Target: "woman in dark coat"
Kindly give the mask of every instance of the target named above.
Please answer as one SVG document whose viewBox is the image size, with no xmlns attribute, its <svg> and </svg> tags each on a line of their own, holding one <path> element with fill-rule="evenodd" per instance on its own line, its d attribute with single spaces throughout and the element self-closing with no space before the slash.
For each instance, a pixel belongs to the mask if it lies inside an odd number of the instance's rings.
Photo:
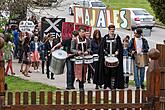
<svg viewBox="0 0 165 110">
<path fill-rule="evenodd" d="M 99 49 L 101 40 L 101 34 L 100 30 L 95 30 L 93 34 L 93 38 L 91 42 L 91 50 L 92 54 L 98 54 Z M 99 86 L 102 87 L 101 85 L 103 84 L 103 79 L 102 81 L 103 74 L 101 73 L 97 74 L 99 73 L 97 72 L 98 73 L 94 72 L 93 83 L 96 84 L 96 88 L 94 89 L 99 89 Z M 94 69 L 95 71 L 98 64 L 98 61 L 95 61 L 93 64 Z"/>
</svg>

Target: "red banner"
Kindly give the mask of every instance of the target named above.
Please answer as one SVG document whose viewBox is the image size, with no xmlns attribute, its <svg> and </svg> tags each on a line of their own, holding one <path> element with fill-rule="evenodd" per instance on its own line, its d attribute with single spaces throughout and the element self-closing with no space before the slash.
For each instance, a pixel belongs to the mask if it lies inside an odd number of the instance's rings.
<svg viewBox="0 0 165 110">
<path fill-rule="evenodd" d="M 74 23 L 70 22 L 63 22 L 62 27 L 62 40 L 72 38 L 72 33 L 74 30 Z"/>
<path fill-rule="evenodd" d="M 75 24 L 72 22 L 63 22 L 62 25 L 62 40 L 63 40 L 67 39 L 72 38 L 72 33 L 75 29 L 76 30 L 78 31 L 81 26 L 85 27 L 87 32 L 89 32 L 89 33 L 91 36 L 92 28 L 93 27 L 82 24 Z"/>
</svg>

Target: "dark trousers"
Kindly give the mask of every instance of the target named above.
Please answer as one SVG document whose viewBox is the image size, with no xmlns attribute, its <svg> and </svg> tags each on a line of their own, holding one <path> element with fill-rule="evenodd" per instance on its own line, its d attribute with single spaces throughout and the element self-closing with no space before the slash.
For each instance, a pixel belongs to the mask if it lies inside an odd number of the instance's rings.
<svg viewBox="0 0 165 110">
<path fill-rule="evenodd" d="M 18 52 L 19 61 L 21 64 L 23 56 L 23 51 L 24 50 L 20 49 L 19 48 Z"/>
<path fill-rule="evenodd" d="M 75 78 L 74 71 L 74 62 L 70 61 L 69 57 L 66 61 L 67 71 L 67 88 L 71 88 L 74 87 L 74 82 Z"/>
<path fill-rule="evenodd" d="M 49 79 L 50 78 L 49 75 L 50 70 L 49 72 L 49 67 L 51 63 L 51 56 L 48 56 L 47 65 L 46 64 L 47 70 L 46 74 L 47 72 L 47 78 Z M 54 74 L 51 72 L 51 79 L 53 79 Z"/>
<path fill-rule="evenodd" d="M 42 61 L 42 74 L 44 74 L 44 73 L 45 61 Z"/>
<path fill-rule="evenodd" d="M 106 67 L 105 70 L 105 83 L 104 88 L 108 88 L 107 87 L 111 89 L 117 88 L 116 87 L 115 81 L 117 72 L 116 71 L 117 68 L 110 68 Z"/>
<path fill-rule="evenodd" d="M 87 81 L 90 81 L 90 79 L 93 79 L 93 75 L 94 73 L 91 67 L 92 65 L 93 69 L 94 68 L 94 64 L 91 64 L 91 66 L 89 65 L 88 66 L 88 70 Z"/>
</svg>

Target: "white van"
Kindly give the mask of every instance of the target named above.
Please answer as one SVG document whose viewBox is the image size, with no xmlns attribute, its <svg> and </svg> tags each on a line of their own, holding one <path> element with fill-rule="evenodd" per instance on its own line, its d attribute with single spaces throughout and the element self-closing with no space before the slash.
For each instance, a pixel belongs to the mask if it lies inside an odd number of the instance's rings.
<svg viewBox="0 0 165 110">
<path fill-rule="evenodd" d="M 69 6 L 69 14 L 72 15 L 74 14 L 74 6 L 79 6 L 87 8 L 93 8 L 106 9 L 106 6 L 102 1 L 98 0 L 80 0 L 77 2 L 75 2 Z"/>
</svg>

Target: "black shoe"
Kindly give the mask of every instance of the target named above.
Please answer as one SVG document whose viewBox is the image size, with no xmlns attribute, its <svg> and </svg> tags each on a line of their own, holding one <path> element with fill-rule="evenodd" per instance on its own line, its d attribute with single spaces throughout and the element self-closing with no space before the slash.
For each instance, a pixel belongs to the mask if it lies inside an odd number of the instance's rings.
<svg viewBox="0 0 165 110">
<path fill-rule="evenodd" d="M 95 89 L 99 89 L 98 85 L 96 85 Z"/>
<path fill-rule="evenodd" d="M 91 83 L 90 79 L 89 81 L 88 79 L 88 83 Z"/>
<path fill-rule="evenodd" d="M 106 89 L 107 89 L 107 86 L 105 84 L 103 88 Z"/>
<path fill-rule="evenodd" d="M 53 80 L 56 78 L 52 77 L 50 78 Z"/>
<path fill-rule="evenodd" d="M 143 83 L 141 86 L 141 89 L 145 89 L 145 87 Z"/>
<path fill-rule="evenodd" d="M 33 72 L 29 70 L 28 73 L 32 73 Z"/>
<path fill-rule="evenodd" d="M 71 87 L 71 89 L 75 89 L 75 87 Z"/>
<path fill-rule="evenodd" d="M 67 87 L 66 90 L 71 90 L 71 87 Z"/>
<path fill-rule="evenodd" d="M 100 88 L 102 88 L 102 85 L 99 85 Z"/>
<path fill-rule="evenodd" d="M 139 90 L 140 88 L 141 87 L 136 87 L 136 90 Z"/>
<path fill-rule="evenodd" d="M 47 74 L 47 78 L 49 79 L 50 78 Z"/>
</svg>

